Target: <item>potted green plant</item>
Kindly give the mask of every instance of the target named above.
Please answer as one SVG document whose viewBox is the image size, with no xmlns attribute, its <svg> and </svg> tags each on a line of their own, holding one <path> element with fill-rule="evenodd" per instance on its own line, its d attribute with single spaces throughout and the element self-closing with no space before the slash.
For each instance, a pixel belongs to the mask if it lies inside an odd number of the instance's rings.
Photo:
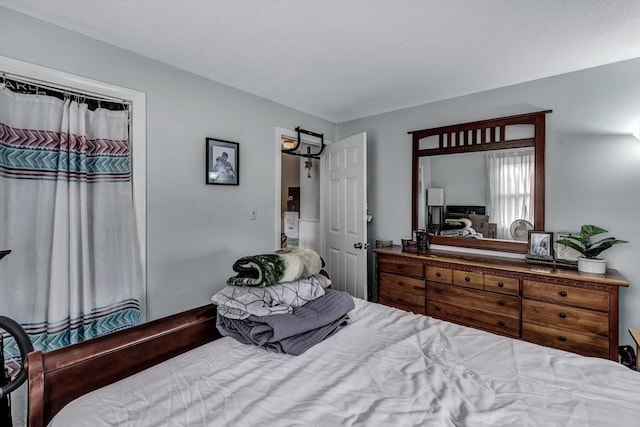
<svg viewBox="0 0 640 427">
<path fill-rule="evenodd" d="M 583 272 L 601 274 L 606 273 L 606 260 L 598 258 L 601 253 L 616 244 L 629 242 L 611 237 L 606 238 L 593 242 L 592 237 L 600 234 L 607 233 L 607 230 L 593 225 L 583 225 L 579 235 L 570 235 L 557 241 L 558 244 L 565 245 L 578 251 L 582 256 L 578 258 L 578 270 Z"/>
</svg>

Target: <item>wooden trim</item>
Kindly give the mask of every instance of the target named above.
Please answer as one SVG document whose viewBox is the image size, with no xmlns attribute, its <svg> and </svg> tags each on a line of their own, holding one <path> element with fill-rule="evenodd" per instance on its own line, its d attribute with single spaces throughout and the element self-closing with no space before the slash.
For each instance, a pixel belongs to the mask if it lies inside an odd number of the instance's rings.
<svg viewBox="0 0 640 427">
<path fill-rule="evenodd" d="M 534 229 L 543 231 L 545 226 L 545 150 L 546 120 L 545 114 L 536 115 L 535 153 L 534 178 L 535 179 L 534 188 Z"/>
<path fill-rule="evenodd" d="M 462 153 L 484 151 L 488 151 L 508 149 L 531 147 L 536 147 L 536 138 L 527 138 L 523 139 L 506 141 L 492 141 L 489 143 L 470 145 L 466 145 L 457 146 L 417 150 L 418 157 Z"/>
<path fill-rule="evenodd" d="M 465 238 L 441 236 L 431 236 L 431 244 L 437 244 L 445 246 L 464 247 L 469 248 L 490 250 L 514 253 L 520 253 L 524 254 L 528 252 L 528 246 L 527 242 L 490 239 L 483 239 Z"/>
<path fill-rule="evenodd" d="M 412 148 L 412 211 L 412 230 L 417 229 L 416 225 L 418 222 L 418 200 L 417 196 L 418 190 L 418 184 L 419 162 L 419 157 L 418 153 L 419 145 L 419 141 L 414 138 Z M 421 190 L 425 191 L 425 187 Z"/>
<path fill-rule="evenodd" d="M 443 126 L 434 128 L 412 131 L 407 132 L 408 134 L 417 135 L 419 140 L 428 136 L 444 133 L 451 130 L 458 131 L 477 129 L 483 127 L 487 127 L 517 124 L 535 124 L 534 119 L 535 115 L 542 115 L 553 112 L 551 110 L 542 110 L 537 112 L 506 116 L 498 118 L 487 119 L 460 124 Z"/>
<path fill-rule="evenodd" d="M 41 426 L 45 425 L 44 420 L 44 376 L 43 353 L 38 351 L 29 354 L 25 364 L 28 374 L 29 411 L 28 418 L 28 426 Z"/>
<path fill-rule="evenodd" d="M 27 358 L 27 367 L 29 378 L 29 407 L 28 420 L 31 427 L 44 427 L 68 403 L 80 396 L 134 374 L 197 347 L 221 337 L 216 328 L 216 309 L 213 304 L 201 307 L 150 322 L 88 341 L 45 353 L 38 351 L 30 353 Z"/>
</svg>

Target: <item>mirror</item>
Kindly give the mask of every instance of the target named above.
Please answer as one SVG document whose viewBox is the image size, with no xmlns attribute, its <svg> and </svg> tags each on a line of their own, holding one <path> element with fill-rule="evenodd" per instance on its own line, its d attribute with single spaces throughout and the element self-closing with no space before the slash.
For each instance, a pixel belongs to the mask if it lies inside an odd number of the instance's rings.
<svg viewBox="0 0 640 427">
<path fill-rule="evenodd" d="M 437 244 L 522 253 L 527 253 L 527 238 L 529 229 L 544 230 L 544 158 L 545 114 L 551 111 L 539 112 L 410 132 L 413 137 L 413 176 L 412 229 L 428 229 L 432 235 L 431 242 Z"/>
</svg>

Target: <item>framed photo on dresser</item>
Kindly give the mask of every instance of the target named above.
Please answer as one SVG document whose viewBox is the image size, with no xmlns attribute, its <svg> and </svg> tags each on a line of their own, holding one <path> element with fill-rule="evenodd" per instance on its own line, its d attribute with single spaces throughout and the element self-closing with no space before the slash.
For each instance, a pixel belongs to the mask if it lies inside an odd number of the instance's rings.
<svg viewBox="0 0 640 427">
<path fill-rule="evenodd" d="M 553 233 L 550 232 L 530 230 L 528 233 L 528 252 L 526 257 L 527 259 L 543 261 L 554 261 Z"/>
</svg>

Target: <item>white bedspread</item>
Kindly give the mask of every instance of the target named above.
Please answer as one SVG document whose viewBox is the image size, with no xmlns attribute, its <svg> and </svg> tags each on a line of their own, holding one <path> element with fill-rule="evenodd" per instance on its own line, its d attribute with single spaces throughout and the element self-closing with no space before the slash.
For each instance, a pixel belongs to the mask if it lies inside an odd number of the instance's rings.
<svg viewBox="0 0 640 427">
<path fill-rule="evenodd" d="M 300 356 L 269 353 L 256 347 L 241 344 L 230 338 L 220 339 L 78 399 L 63 409 L 50 424 L 55 427 L 142 426 L 426 426 L 636 426 L 640 417 L 640 374 L 611 361 L 584 357 L 515 340 L 374 304 L 356 300 L 356 308 L 350 315 L 353 323 Z"/>
</svg>

